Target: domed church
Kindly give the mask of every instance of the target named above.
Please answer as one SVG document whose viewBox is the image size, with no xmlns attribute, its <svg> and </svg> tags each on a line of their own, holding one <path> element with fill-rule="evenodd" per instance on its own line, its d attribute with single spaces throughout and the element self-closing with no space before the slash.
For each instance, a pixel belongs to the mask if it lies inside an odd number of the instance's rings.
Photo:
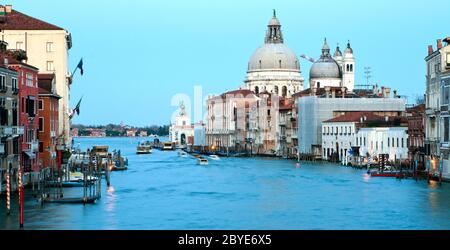
<svg viewBox="0 0 450 250">
<path fill-rule="evenodd" d="M 353 91 L 355 83 L 355 75 L 354 71 L 355 67 L 355 61 L 350 43 L 348 43 L 343 56 L 338 45 L 333 57 L 331 56 L 329 47 L 325 38 L 325 40 L 322 49 L 322 53 L 320 57 L 312 66 L 310 70 L 310 87 L 318 88 L 329 87 L 346 87 L 349 92 Z"/>
<path fill-rule="evenodd" d="M 251 90 L 256 94 L 265 91 L 285 97 L 290 97 L 295 93 L 303 90 L 304 79 L 301 73 L 299 61 L 294 51 L 284 44 L 283 35 L 281 29 L 281 25 L 274 10 L 273 16 L 269 23 L 265 39 L 265 43 L 254 52 L 249 61 L 247 75 L 245 81 L 245 88 Z"/>
</svg>

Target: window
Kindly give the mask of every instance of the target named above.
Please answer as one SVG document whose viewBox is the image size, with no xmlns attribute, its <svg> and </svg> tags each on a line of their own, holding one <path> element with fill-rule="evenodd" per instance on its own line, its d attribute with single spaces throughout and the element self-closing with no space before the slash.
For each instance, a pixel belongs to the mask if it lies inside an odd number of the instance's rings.
<svg viewBox="0 0 450 250">
<path fill-rule="evenodd" d="M 33 75 L 28 73 L 26 75 L 26 85 L 32 87 L 33 85 Z"/>
<path fill-rule="evenodd" d="M 44 120 L 41 116 L 39 119 L 39 132 L 43 132 L 44 130 Z"/>
<path fill-rule="evenodd" d="M 388 136 L 387 144 L 388 142 L 388 147 L 390 147 L 390 138 Z"/>
<path fill-rule="evenodd" d="M 54 51 L 53 48 L 53 42 L 47 42 L 46 45 L 46 51 L 49 52 L 53 52 Z"/>
<path fill-rule="evenodd" d="M 16 42 L 16 49 L 19 50 L 24 50 L 23 42 Z"/>
<path fill-rule="evenodd" d="M 17 78 L 13 78 L 11 79 L 12 85 L 13 92 L 15 90 L 18 90 L 18 79 Z"/>
<path fill-rule="evenodd" d="M 39 152 L 42 153 L 44 152 L 44 147 L 43 142 L 39 142 Z"/>
<path fill-rule="evenodd" d="M 39 100 L 38 103 L 38 108 L 39 110 L 43 110 L 43 100 Z"/>
<path fill-rule="evenodd" d="M 0 90 L 6 90 L 6 79 L 5 75 L 0 75 Z"/>
<path fill-rule="evenodd" d="M 47 71 L 54 71 L 55 69 L 54 70 L 54 65 L 53 61 L 47 61 Z"/>
<path fill-rule="evenodd" d="M 450 67 L 450 53 L 447 53 L 446 58 L 446 67 Z"/>
<path fill-rule="evenodd" d="M 449 140 L 449 117 L 445 117 L 444 120 L 444 142 L 448 142 Z"/>
<path fill-rule="evenodd" d="M 399 138 L 397 138 L 397 147 L 399 147 Z"/>
</svg>

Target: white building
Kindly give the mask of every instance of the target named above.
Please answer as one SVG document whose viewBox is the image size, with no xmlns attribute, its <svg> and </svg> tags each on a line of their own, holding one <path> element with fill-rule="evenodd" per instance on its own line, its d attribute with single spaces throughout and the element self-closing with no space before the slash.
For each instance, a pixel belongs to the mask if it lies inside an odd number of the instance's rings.
<svg viewBox="0 0 450 250">
<path fill-rule="evenodd" d="M 281 29 L 281 25 L 274 12 L 273 18 L 269 22 L 264 44 L 255 51 L 248 62 L 248 69 L 245 81 L 245 88 L 254 91 L 255 94 L 266 91 L 270 93 L 285 97 L 289 97 L 296 92 L 303 90 L 303 85 L 304 79 L 301 73 L 300 67 L 300 63 L 294 51 L 289 48 L 284 42 L 283 35 Z"/>
<path fill-rule="evenodd" d="M 352 92 L 355 84 L 355 59 L 353 54 L 353 50 L 350 45 L 350 43 L 348 43 L 343 56 L 338 45 L 333 57 L 331 56 L 329 47 L 325 38 L 320 58 L 313 64 L 310 70 L 310 88 L 337 87 L 346 87 L 348 91 Z"/>
<path fill-rule="evenodd" d="M 324 96 L 315 96 L 317 95 L 298 97 L 298 130 L 299 154 L 312 154 L 319 156 L 323 156 L 322 143 L 322 122 L 350 112 L 364 111 L 373 112 L 381 116 L 400 116 L 405 110 L 405 105 L 406 101 L 403 99 L 386 96 L 383 98 L 359 98 L 352 95 L 344 95 L 338 98 L 332 93 L 328 93 L 329 89 Z"/>
<path fill-rule="evenodd" d="M 322 158 L 326 160 L 334 159 L 345 162 L 352 147 L 358 147 L 360 156 L 368 156 L 372 158 L 378 157 L 381 154 L 389 154 L 389 160 L 399 160 L 408 158 L 408 146 L 407 121 L 403 120 L 399 117 L 384 117 L 376 115 L 372 112 L 351 112 L 323 122 L 322 125 L 322 136 L 323 140 L 322 149 L 323 149 Z"/>
<path fill-rule="evenodd" d="M 28 58 L 25 62 L 38 68 L 40 73 L 46 73 L 55 74 L 56 88 L 56 93 L 62 97 L 59 106 L 59 126 L 60 136 L 63 136 L 66 146 L 71 144 L 70 136 L 69 105 L 69 97 L 70 72 L 68 68 L 68 61 L 69 51 L 72 46 L 71 34 L 64 29 L 29 16 L 17 11 L 13 9 L 11 5 L 3 6 L 4 14 L 0 16 L 0 37 L 9 44 L 9 49 L 18 49 L 25 50 Z"/>
<path fill-rule="evenodd" d="M 172 142 L 179 146 L 185 146 L 193 144 L 194 136 L 194 127 L 191 123 L 190 116 L 187 114 L 185 106 L 182 102 L 179 108 L 179 113 L 175 117 L 169 129 L 169 137 Z"/>
<path fill-rule="evenodd" d="M 194 124 L 194 142 L 193 146 L 199 147 L 203 147 L 207 146 L 206 141 L 206 125 L 201 122 Z"/>
</svg>

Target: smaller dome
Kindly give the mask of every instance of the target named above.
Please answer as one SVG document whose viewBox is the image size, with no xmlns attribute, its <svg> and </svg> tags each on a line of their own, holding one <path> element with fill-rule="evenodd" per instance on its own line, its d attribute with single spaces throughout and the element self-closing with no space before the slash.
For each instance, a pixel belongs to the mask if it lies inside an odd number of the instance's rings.
<svg viewBox="0 0 450 250">
<path fill-rule="evenodd" d="M 334 57 L 342 57 L 342 52 L 340 50 L 339 45 L 338 45 L 334 54 Z"/>
<path fill-rule="evenodd" d="M 317 78 L 340 78 L 342 77 L 342 73 L 340 67 L 336 61 L 332 58 L 330 54 L 330 50 L 326 40 L 325 38 L 324 44 L 322 50 L 322 54 L 319 60 L 316 61 L 312 66 L 310 70 L 310 79 Z"/>
</svg>

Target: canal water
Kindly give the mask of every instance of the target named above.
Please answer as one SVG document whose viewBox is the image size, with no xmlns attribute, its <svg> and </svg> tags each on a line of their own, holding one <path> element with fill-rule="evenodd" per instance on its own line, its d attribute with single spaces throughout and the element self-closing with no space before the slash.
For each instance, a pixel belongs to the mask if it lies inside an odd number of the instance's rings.
<svg viewBox="0 0 450 250">
<path fill-rule="evenodd" d="M 103 187 L 103 196 L 96 204 L 76 205 L 46 204 L 42 207 L 31 197 L 27 197 L 25 209 L 25 229 L 32 229 L 450 229 L 450 184 L 446 183 L 440 186 L 435 183 L 428 185 L 426 181 L 398 180 L 391 178 L 369 178 L 364 171 L 325 163 L 301 163 L 299 168 L 294 161 L 268 158 L 223 158 L 218 161 L 210 161 L 209 166 L 199 166 L 193 157 L 181 158 L 174 152 L 164 152 L 156 150 L 150 155 L 136 155 L 135 151 L 139 138 L 79 138 L 74 141 L 82 150 L 95 145 L 108 145 L 111 149 L 119 149 L 129 160 L 129 171 L 113 172 L 111 188 Z M 0 229 L 18 229 L 17 203 L 13 203 L 13 213 L 6 217 L 4 197 L 0 201 Z M 66 196 L 81 194 L 81 189 L 67 189 Z"/>
</svg>

